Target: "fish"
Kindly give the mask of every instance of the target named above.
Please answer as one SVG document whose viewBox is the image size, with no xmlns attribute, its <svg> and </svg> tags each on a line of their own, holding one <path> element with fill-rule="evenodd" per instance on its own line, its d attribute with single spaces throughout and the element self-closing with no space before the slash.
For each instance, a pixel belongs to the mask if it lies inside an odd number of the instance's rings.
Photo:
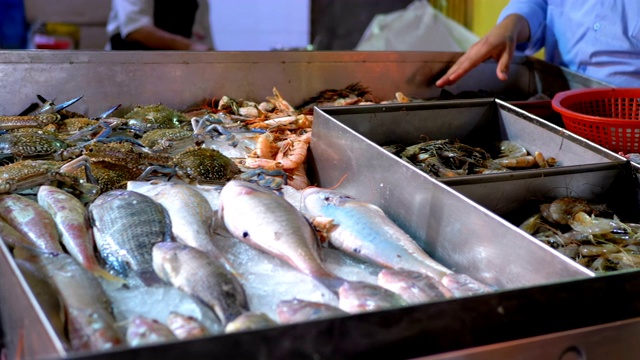
<svg viewBox="0 0 640 360">
<path fill-rule="evenodd" d="M 69 341 L 73 350 L 86 350 L 99 351 L 113 348 L 125 342 L 116 326 L 116 322 L 111 309 L 111 303 L 98 279 L 69 254 L 63 253 L 48 252 L 38 249 L 26 247 L 16 247 L 13 251 L 14 258 L 25 261 L 35 266 L 45 274 L 47 280 L 52 284 L 65 307 L 67 323 L 66 327 Z"/>
<path fill-rule="evenodd" d="M 208 335 L 209 332 L 205 326 L 199 320 L 192 316 L 184 315 L 174 311 L 172 311 L 167 318 L 167 325 L 176 338 L 183 340 L 184 339 L 190 339 L 202 337 Z"/>
<path fill-rule="evenodd" d="M 337 307 L 328 304 L 310 301 L 295 298 L 293 299 L 280 301 L 276 306 L 276 312 L 278 317 L 278 321 L 282 324 L 288 324 L 329 318 L 349 315 L 349 313 Z"/>
<path fill-rule="evenodd" d="M 39 187 L 37 195 L 38 204 L 51 214 L 55 222 L 63 244 L 64 244 L 66 251 L 88 270 L 94 274 L 108 280 L 122 282 L 123 280 L 111 274 L 101 267 L 97 259 L 94 249 L 95 243 L 87 209 L 78 198 L 63 190 L 53 186 L 45 185 Z"/>
<path fill-rule="evenodd" d="M 401 307 L 409 304 L 399 295 L 391 291 L 381 287 L 361 281 L 350 281 L 344 283 L 339 289 L 339 308 L 344 310 L 352 314 L 371 311 L 375 311 Z"/>
<path fill-rule="evenodd" d="M 400 295 L 410 304 L 416 304 L 425 303 L 430 301 L 443 300 L 454 297 L 453 293 L 442 283 L 430 276 L 419 272 L 403 270 L 398 270 L 386 268 L 380 271 L 378 275 L 378 285 L 379 285 Z"/>
<path fill-rule="evenodd" d="M 126 279 L 131 278 L 130 273 L 134 273 L 147 287 L 163 283 L 154 272 L 152 261 L 152 248 L 156 243 L 172 241 L 171 222 L 166 210 L 159 204 L 148 196 L 129 190 L 115 189 L 102 194 L 90 205 L 88 209 L 96 245 L 101 256 L 109 268 L 116 272 L 117 276 Z"/>
<path fill-rule="evenodd" d="M 165 208 L 171 220 L 171 227 L 174 239 L 179 242 L 201 250 L 224 264 L 230 271 L 235 273 L 230 263 L 214 244 L 214 233 L 217 226 L 216 221 L 217 217 L 208 201 L 196 187 L 183 183 L 153 180 L 148 182 L 144 185 L 137 186 L 135 191 L 150 197 Z"/>
<path fill-rule="evenodd" d="M 0 237 L 7 247 L 11 249 L 15 248 L 17 246 L 37 246 L 19 232 L 12 226 L 0 217 Z"/>
<path fill-rule="evenodd" d="M 64 251 L 60 242 L 60 238 L 56 224 L 51 214 L 42 207 L 35 201 L 17 194 L 4 194 L 0 196 L 0 216 L 5 222 L 11 226 L 27 240 L 31 246 L 47 251 L 61 253 Z"/>
<path fill-rule="evenodd" d="M 176 242 L 162 242 L 154 245 L 152 251 L 153 267 L 155 272 L 161 279 L 198 299 L 211 308 L 223 325 L 228 323 L 250 309 L 243 286 L 235 276 L 225 268 L 223 264 L 210 257 L 202 251 L 187 245 Z"/>
<path fill-rule="evenodd" d="M 410 270 L 424 273 L 438 280 L 454 272 L 433 259 L 403 230 L 397 225 L 378 207 L 372 204 L 360 201 L 344 193 L 334 190 L 310 187 L 303 191 L 303 201 L 309 215 L 315 218 L 331 218 L 331 224 L 325 233 L 329 242 L 337 248 L 357 258 L 372 262 L 388 268 Z"/>
<path fill-rule="evenodd" d="M 227 324 L 226 325 L 224 330 L 225 334 L 244 331 L 261 329 L 276 326 L 279 324 L 265 314 L 258 312 L 246 312 Z"/>
<path fill-rule="evenodd" d="M 126 340 L 130 347 L 134 347 L 165 342 L 169 341 L 178 340 L 170 328 L 156 320 L 141 315 L 137 315 L 129 319 L 126 334 Z"/>
<path fill-rule="evenodd" d="M 387 290 L 372 284 L 365 285 L 342 278 L 329 271 L 322 261 L 320 247 L 315 231 L 305 217 L 292 205 L 282 197 L 257 185 L 242 180 L 230 180 L 223 188 L 220 195 L 219 215 L 228 231 L 233 237 L 286 262 L 295 269 L 312 278 L 339 297 L 339 304 L 344 304 L 352 309 L 351 304 L 358 301 L 379 304 L 402 303 L 401 298 Z M 360 291 L 340 291 L 345 285 L 347 289 L 363 289 Z M 367 287 L 371 291 L 363 291 Z M 357 298 L 363 296 L 362 300 Z"/>
<path fill-rule="evenodd" d="M 446 275 L 442 280 L 442 283 L 452 292 L 455 297 L 462 297 L 487 293 L 495 291 L 493 287 L 476 280 L 465 274 L 455 273 Z"/>
<path fill-rule="evenodd" d="M 19 259 L 15 259 L 15 263 L 29 286 L 45 315 L 65 349 L 69 349 L 70 345 L 66 333 L 65 322 L 66 324 L 66 316 L 64 304 L 53 285 L 47 280 L 46 275 L 39 267 L 32 263 Z"/>
<path fill-rule="evenodd" d="M 286 200 L 272 192 L 265 190 L 257 185 L 242 180 L 231 180 L 223 188 L 220 195 L 220 206 L 219 214 L 227 230 L 233 237 L 274 256 L 284 261 L 299 271 L 311 277 L 335 293 L 344 280 L 329 271 L 321 261 L 319 245 L 315 232 L 305 217 Z"/>
</svg>

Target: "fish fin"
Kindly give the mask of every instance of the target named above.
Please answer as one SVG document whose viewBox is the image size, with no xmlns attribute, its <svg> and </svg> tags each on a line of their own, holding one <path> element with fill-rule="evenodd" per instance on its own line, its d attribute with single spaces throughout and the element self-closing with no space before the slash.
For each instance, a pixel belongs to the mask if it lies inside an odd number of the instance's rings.
<svg viewBox="0 0 640 360">
<path fill-rule="evenodd" d="M 359 207 L 364 207 L 369 208 L 373 210 L 379 211 L 380 213 L 384 214 L 384 211 L 379 207 L 373 204 L 365 202 L 357 201 L 350 201 L 348 204 L 348 206 Z"/>
<path fill-rule="evenodd" d="M 110 282 L 113 282 L 118 284 L 121 285 L 127 284 L 127 280 L 118 276 L 114 275 L 110 273 L 104 269 L 100 268 L 96 268 L 94 269 L 90 269 L 90 270 L 94 275 Z"/>
<path fill-rule="evenodd" d="M 319 216 L 311 219 L 311 225 L 316 231 L 317 236 L 321 245 L 325 245 L 328 244 L 329 235 L 337 225 L 335 224 L 333 219 L 327 217 L 323 217 Z"/>
</svg>

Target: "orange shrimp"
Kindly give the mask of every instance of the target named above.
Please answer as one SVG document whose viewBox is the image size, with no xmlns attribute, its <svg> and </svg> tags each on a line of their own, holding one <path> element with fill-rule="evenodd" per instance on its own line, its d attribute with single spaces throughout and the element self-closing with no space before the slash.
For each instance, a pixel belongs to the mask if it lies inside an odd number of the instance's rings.
<svg viewBox="0 0 640 360">
<path fill-rule="evenodd" d="M 290 186 L 298 190 L 302 190 L 309 187 L 310 183 L 306 175 L 306 167 L 303 161 L 294 168 L 286 172 L 289 175 L 287 183 Z"/>
<path fill-rule="evenodd" d="M 303 163 L 306 158 L 308 148 L 311 138 L 311 131 L 293 140 L 289 140 L 284 142 L 276 156 L 275 160 L 281 162 L 283 166 L 283 169 L 288 170 L 294 169 L 298 166 Z"/>
<path fill-rule="evenodd" d="M 243 167 L 251 169 L 256 169 L 261 168 L 267 170 L 278 170 L 283 168 L 282 164 L 278 161 L 270 159 L 256 158 L 248 157 L 237 161 L 237 165 L 243 166 Z"/>
<path fill-rule="evenodd" d="M 259 136 L 257 140 L 256 145 L 255 153 L 258 158 L 267 159 L 273 159 L 276 152 L 276 146 L 274 142 L 274 136 L 270 133 L 264 133 Z"/>
</svg>

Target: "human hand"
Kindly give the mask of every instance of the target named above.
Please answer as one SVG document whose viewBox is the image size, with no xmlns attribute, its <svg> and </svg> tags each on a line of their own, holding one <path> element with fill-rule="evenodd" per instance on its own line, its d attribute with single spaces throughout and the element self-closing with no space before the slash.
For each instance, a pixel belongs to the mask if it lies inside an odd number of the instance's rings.
<svg viewBox="0 0 640 360">
<path fill-rule="evenodd" d="M 189 50 L 194 51 L 209 51 L 213 50 L 211 47 L 205 44 L 197 42 L 191 42 L 191 44 Z"/>
<path fill-rule="evenodd" d="M 436 86 L 441 87 L 454 84 L 461 78 L 474 68 L 486 60 L 492 58 L 498 61 L 496 72 L 497 77 L 501 80 L 507 80 L 509 67 L 517 43 L 528 40 L 530 32 L 528 23 L 526 19 L 520 15 L 514 14 L 508 16 L 500 23 L 495 26 L 487 35 L 471 46 L 465 54 L 458 59 L 445 75 L 436 82 Z"/>
</svg>

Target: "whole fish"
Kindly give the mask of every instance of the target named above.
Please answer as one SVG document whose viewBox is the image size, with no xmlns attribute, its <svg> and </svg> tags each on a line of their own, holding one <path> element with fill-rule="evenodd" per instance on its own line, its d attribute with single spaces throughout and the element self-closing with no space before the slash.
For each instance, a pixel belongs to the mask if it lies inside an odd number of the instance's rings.
<svg viewBox="0 0 640 360">
<path fill-rule="evenodd" d="M 378 285 L 379 285 L 400 295 L 410 304 L 418 304 L 438 300 L 443 300 L 454 296 L 450 290 L 445 285 L 434 278 L 428 275 L 418 272 L 385 268 L 378 275 Z"/>
<path fill-rule="evenodd" d="M 89 212 L 96 244 L 100 254 L 110 268 L 117 272 L 118 276 L 127 279 L 130 272 L 134 272 L 146 286 L 161 283 L 161 281 L 154 272 L 152 261 L 152 248 L 157 243 L 172 240 L 171 225 L 170 219 L 164 208 L 148 196 L 130 190 L 112 190 L 100 195 L 89 207 Z"/>
<path fill-rule="evenodd" d="M 65 253 L 53 253 L 26 247 L 16 247 L 13 252 L 15 258 L 34 265 L 43 272 L 56 290 L 66 309 L 67 329 L 67 334 L 73 350 L 105 350 L 121 344 L 123 340 L 115 324 L 115 319 L 111 311 L 111 303 L 98 279 L 82 266 L 72 257 Z"/>
<path fill-rule="evenodd" d="M 154 180 L 142 185 L 138 185 L 134 191 L 147 195 L 164 207 L 168 213 L 171 220 L 172 232 L 175 240 L 200 250 L 221 261 L 232 271 L 229 262 L 214 244 L 214 231 L 216 227 L 216 216 L 207 199 L 193 186 L 181 183 Z"/>
<path fill-rule="evenodd" d="M 175 340 L 177 339 L 171 330 L 165 325 L 156 320 L 145 317 L 141 315 L 137 315 L 130 319 L 129 322 L 126 333 L 126 341 L 131 347 L 135 347 L 144 345 L 160 343 Z"/>
<path fill-rule="evenodd" d="M 232 321 L 228 323 L 225 327 L 225 333 L 230 333 L 253 330 L 261 329 L 276 326 L 279 324 L 264 313 L 250 312 L 246 312 L 241 315 Z"/>
<path fill-rule="evenodd" d="M 90 223 L 87 209 L 78 198 L 59 188 L 47 185 L 44 185 L 39 188 L 37 196 L 38 203 L 51 214 L 57 226 L 63 244 L 68 253 L 88 270 L 97 275 L 109 280 L 118 280 L 118 278 L 110 274 L 99 265 L 94 250 L 95 243 Z"/>
<path fill-rule="evenodd" d="M 379 286 L 359 281 L 350 281 L 344 283 L 339 289 L 339 308 L 353 314 L 362 312 L 382 310 L 409 305 L 400 295 Z"/>
<path fill-rule="evenodd" d="M 321 260 L 319 245 L 315 232 L 304 216 L 283 198 L 258 186 L 248 182 L 237 180 L 231 180 L 223 188 L 220 195 L 220 205 L 219 214 L 222 218 L 227 229 L 232 236 L 252 246 L 277 257 L 286 262 L 299 271 L 313 278 L 335 293 L 345 280 L 340 278 L 327 270 Z"/>
<path fill-rule="evenodd" d="M 304 205 L 311 217 L 320 217 L 332 219 L 332 223 L 326 233 L 328 240 L 337 248 L 355 257 L 379 264 L 384 267 L 417 271 L 434 277 L 439 280 L 453 272 L 434 260 L 403 230 L 390 219 L 386 215 L 380 208 L 372 204 L 358 201 L 352 197 L 338 191 L 320 188 L 306 188 L 303 193 Z"/>
<path fill-rule="evenodd" d="M 39 267 L 32 263 L 19 259 L 15 260 L 17 266 L 46 316 L 65 349 L 69 349 L 69 342 L 67 338 L 65 326 L 66 318 L 64 303 L 51 283 L 47 280 L 46 275 Z"/>
<path fill-rule="evenodd" d="M 178 339 L 190 339 L 202 337 L 208 335 L 208 330 L 199 320 L 192 316 L 182 314 L 172 311 L 167 318 L 167 325 L 169 328 Z"/>
<path fill-rule="evenodd" d="M 36 202 L 18 194 L 4 194 L 0 196 L 0 216 L 4 221 L 15 229 L 28 240 L 31 246 L 47 251 L 61 253 L 63 250 L 59 238 L 59 234 L 54 220 L 50 213 L 47 211 Z"/>
<path fill-rule="evenodd" d="M 242 285 L 234 275 L 226 269 L 224 265 L 212 258 L 202 251 L 184 244 L 173 242 L 163 242 L 155 245 L 152 250 L 153 262 L 153 267 L 158 276 L 165 281 L 200 300 L 211 308 L 218 317 L 222 324 L 226 324 L 250 309 Z"/>
<path fill-rule="evenodd" d="M 283 324 L 288 324 L 315 320 L 348 315 L 349 313 L 338 308 L 327 304 L 303 300 L 295 298 L 297 299 L 280 301 L 276 306 L 276 310 L 279 322 Z"/>
</svg>

